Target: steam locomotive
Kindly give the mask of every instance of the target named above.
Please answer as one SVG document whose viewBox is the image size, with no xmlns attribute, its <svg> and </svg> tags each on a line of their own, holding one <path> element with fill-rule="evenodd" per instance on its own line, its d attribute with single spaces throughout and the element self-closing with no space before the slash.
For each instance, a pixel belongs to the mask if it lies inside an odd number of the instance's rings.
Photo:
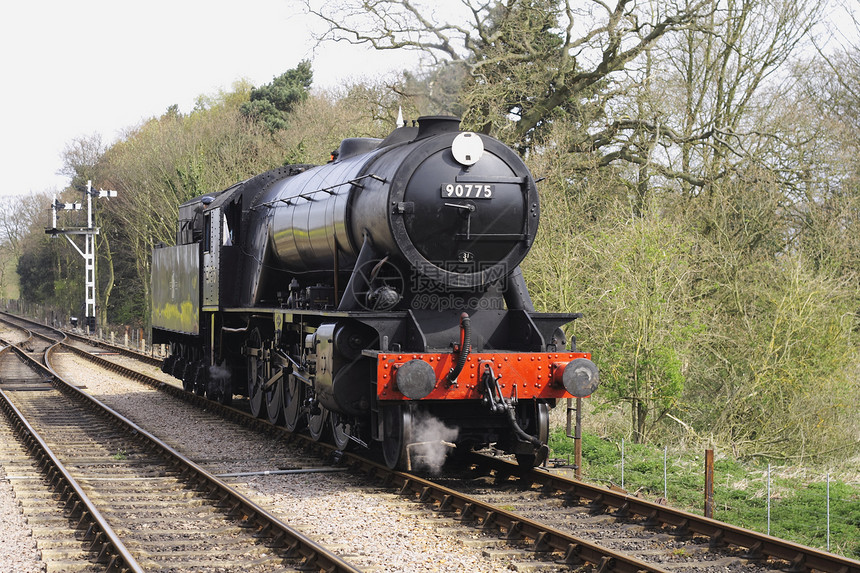
<svg viewBox="0 0 860 573">
<path fill-rule="evenodd" d="M 344 140 L 325 166 L 289 165 L 259 175 L 219 192 L 196 197 L 180 206 L 176 246 L 155 248 L 152 260 L 152 342 L 171 345 L 163 370 L 182 380 L 185 389 L 229 405 L 235 395 L 247 396 L 251 412 L 291 431 L 306 430 L 314 440 L 331 440 L 341 449 L 351 445 L 380 448 L 386 464 L 395 469 L 414 465 L 426 438 L 420 427 L 433 418 L 450 430 L 446 440 L 456 453 L 489 445 L 515 455 L 520 465 L 537 465 L 546 457 L 550 408 L 561 398 L 590 395 L 598 385 L 598 370 L 588 355 L 568 346 L 561 328 L 580 314 L 535 313 L 519 265 L 533 244 L 539 224 L 539 204 L 535 181 L 517 153 L 487 135 L 460 131 L 457 117 L 421 117 L 416 126 L 398 127 L 386 139 L 354 138 Z"/>
</svg>

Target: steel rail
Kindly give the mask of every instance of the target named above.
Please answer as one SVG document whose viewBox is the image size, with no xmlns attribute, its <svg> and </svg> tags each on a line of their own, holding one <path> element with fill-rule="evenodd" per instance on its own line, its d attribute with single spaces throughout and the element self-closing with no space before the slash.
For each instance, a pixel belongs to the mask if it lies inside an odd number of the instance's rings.
<svg viewBox="0 0 860 573">
<path fill-rule="evenodd" d="M 69 517 L 77 520 L 76 530 L 86 529 L 83 539 L 89 543 L 89 550 L 96 554 L 96 561 L 105 564 L 108 572 L 135 573 L 143 573 L 144 569 L 139 565 L 133 556 L 75 479 L 37 431 L 14 405 L 5 391 L 0 388 L 0 407 L 11 423 L 15 432 L 23 442 L 47 477 L 53 490 L 59 494 Z M 2 352 L 15 352 L 26 362 L 32 363 L 40 369 L 47 370 L 15 346 L 7 346 Z"/>
<path fill-rule="evenodd" d="M 273 429 L 279 432 L 283 438 L 292 435 L 284 429 L 273 425 L 261 419 L 250 416 L 246 413 L 234 408 L 207 399 L 192 392 L 188 392 L 178 386 L 163 381 L 117 363 L 67 343 L 62 343 L 61 347 L 90 361 L 108 370 L 150 386 L 194 405 L 216 412 L 223 417 L 259 431 L 266 431 L 270 433 Z"/>
<path fill-rule="evenodd" d="M 97 347 L 112 351 L 147 363 L 154 366 L 159 366 L 162 360 L 153 356 L 135 350 L 127 347 L 109 343 L 106 341 L 67 331 L 39 323 L 33 320 L 6 312 L 0 312 L 0 321 L 18 327 L 23 328 L 17 321 L 37 325 L 43 329 L 48 329 L 63 335 L 65 339 L 72 339 Z M 49 338 L 42 334 L 41 336 Z"/>
<path fill-rule="evenodd" d="M 283 522 L 267 511 L 157 438 L 91 396 L 64 381 L 53 368 L 43 366 L 16 347 L 10 346 L 18 354 L 44 372 L 53 387 L 69 397 L 108 417 L 144 442 L 146 451 L 157 450 L 170 460 L 182 480 L 211 499 L 217 500 L 217 505 L 226 509 L 229 516 L 240 520 L 247 526 L 255 526 L 258 536 L 271 538 L 270 544 L 277 548 L 286 548 L 286 555 L 297 555 L 303 558 L 303 566 L 312 566 L 327 572 L 358 573 L 358 569 Z M 108 543 L 102 539 L 106 537 L 117 555 L 130 554 L 102 517 L 102 522 L 90 528 L 95 531 L 103 529 L 112 533 L 96 534 L 95 542 Z M 60 346 L 72 348 L 64 343 L 58 343 L 47 349 L 45 358 L 49 366 L 54 352 Z M 74 508 L 84 505 L 90 515 L 100 515 L 91 503 L 87 504 L 83 502 L 73 504 Z M 109 571 L 143 571 L 135 564 L 125 569 L 109 569 Z M 87 498 L 78 485 L 69 487 L 79 493 L 82 500 Z M 56 472 L 72 479 L 66 470 Z M 4 403 L 14 408 L 4 394 Z M 25 432 L 36 433 L 27 425 Z M 100 555 L 109 551 L 103 548 Z M 56 456 L 50 455 L 56 461 Z"/>
<path fill-rule="evenodd" d="M 637 573 L 644 572 L 667 572 L 667 570 L 623 553 L 617 552 L 548 526 L 414 475 L 391 470 L 386 467 L 354 454 L 344 453 L 345 463 L 371 477 L 376 477 L 389 486 L 398 488 L 401 494 L 410 496 L 420 502 L 434 504 L 434 509 L 439 512 L 456 513 L 456 518 L 464 522 L 477 522 L 483 530 L 503 533 L 506 540 L 514 542 L 531 541 L 531 550 L 537 553 L 558 552 L 564 555 L 563 563 L 574 566 L 586 562 L 596 565 L 599 572 L 608 571 Z"/>
<path fill-rule="evenodd" d="M 7 313 L 0 313 L 5 318 L 0 318 L 1 321 L 11 326 L 24 330 L 28 335 L 27 339 L 17 345 L 11 345 L 20 347 L 25 344 L 32 345 L 33 338 L 41 338 L 51 343 L 45 350 L 45 354 L 49 350 L 51 345 L 64 341 L 67 337 L 62 331 L 39 323 L 31 320 Z M 35 331 L 27 327 L 37 327 L 44 329 L 51 330 L 61 337 L 59 340 Z M 40 365 L 44 366 L 46 363 L 46 357 L 44 354 Z M 26 326 L 21 324 L 21 322 L 28 324 Z"/>
<path fill-rule="evenodd" d="M 142 441 L 146 450 L 155 451 L 170 459 L 181 479 L 194 488 L 205 493 L 208 498 L 216 500 L 219 507 L 226 508 L 229 516 L 238 519 L 245 524 L 256 526 L 259 536 L 271 538 L 271 545 L 276 548 L 287 547 L 287 554 L 303 556 L 305 565 L 312 565 L 327 572 L 358 573 L 358 569 L 275 516 L 156 437 L 80 389 L 67 383 L 49 366 L 53 384 L 58 390 L 115 421 Z M 50 349 L 48 355 L 49 364 L 57 348 L 59 344 Z M 62 343 L 64 347 L 74 348 Z"/>
<path fill-rule="evenodd" d="M 616 516 L 637 515 L 645 517 L 649 523 L 668 525 L 708 537 L 712 546 L 733 545 L 746 549 L 748 558 L 753 559 L 767 556 L 790 563 L 790 573 L 804 573 L 810 571 L 820 571 L 828 573 L 860 573 L 860 562 L 810 547 L 777 538 L 652 502 L 621 492 L 571 479 L 539 469 L 524 472 L 522 467 L 502 459 L 473 453 L 470 461 L 477 466 L 491 469 L 501 477 L 514 476 L 560 492 L 572 499 L 577 498 L 589 500 L 593 508 L 614 508 Z M 185 400 L 218 412 L 230 419 L 270 433 L 275 431 L 287 439 L 306 439 L 308 446 L 317 448 L 325 455 L 343 455 L 353 464 L 370 464 L 365 468 L 374 467 L 373 473 L 382 475 L 391 470 L 386 467 L 352 454 L 341 454 L 331 445 L 311 441 L 307 436 L 291 434 L 284 429 L 230 407 L 222 405 L 94 355 L 72 346 L 64 345 L 72 350 L 108 368 L 168 392 Z M 491 519 L 513 523 L 512 518 L 501 516 L 507 512 L 489 509 L 498 515 Z M 422 479 L 401 473 L 403 479 Z"/>
<path fill-rule="evenodd" d="M 127 356 L 154 366 L 160 366 L 163 360 L 155 357 L 127 347 L 109 343 L 102 340 L 65 331 L 62 331 L 68 338 L 82 342 L 96 347 L 115 352 L 122 355 Z"/>
<path fill-rule="evenodd" d="M 392 487 L 398 487 L 402 494 L 418 495 L 423 502 L 435 501 L 439 503 L 443 511 L 459 511 L 462 521 L 479 520 L 483 529 L 503 531 L 509 541 L 528 539 L 533 540 L 533 550 L 537 552 L 553 551 L 562 553 L 566 562 L 570 564 L 588 562 L 598 566 L 600 571 L 615 571 L 621 573 L 637 573 L 644 572 L 665 573 L 666 570 L 624 554 L 613 551 L 485 503 L 410 474 L 391 471 L 386 467 L 355 454 L 339 452 L 331 445 L 314 441 L 300 434 L 291 434 L 284 429 L 235 409 L 206 399 L 128 368 L 64 343 L 62 346 L 107 368 L 162 390 L 255 429 L 280 436 L 287 440 L 300 439 L 306 447 L 316 449 L 325 456 L 341 458 L 351 467 Z"/>
<path fill-rule="evenodd" d="M 649 501 L 621 492 L 569 478 L 537 468 L 524 472 L 522 467 L 503 459 L 479 454 L 472 454 L 469 461 L 475 464 L 478 470 L 487 469 L 494 471 L 500 480 L 515 476 L 522 480 L 540 485 L 545 489 L 561 492 L 569 499 L 587 499 L 595 510 L 615 509 L 615 516 L 639 515 L 646 518 L 649 523 L 664 524 L 710 538 L 712 546 L 733 545 L 746 549 L 748 558 L 760 558 L 765 556 L 790 562 L 790 572 L 798 573 L 812 570 L 833 573 L 860 573 L 860 562 L 814 548 L 788 541 Z"/>
</svg>

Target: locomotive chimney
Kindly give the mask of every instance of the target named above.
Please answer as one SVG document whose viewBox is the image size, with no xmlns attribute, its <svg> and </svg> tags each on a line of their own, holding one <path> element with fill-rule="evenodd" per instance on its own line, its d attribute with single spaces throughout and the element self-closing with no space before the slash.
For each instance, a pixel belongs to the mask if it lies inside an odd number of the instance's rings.
<svg viewBox="0 0 860 573">
<path fill-rule="evenodd" d="M 424 116 L 418 118 L 419 129 L 416 138 L 418 140 L 428 137 L 445 133 L 455 132 L 459 131 L 460 118 L 449 116 Z"/>
</svg>

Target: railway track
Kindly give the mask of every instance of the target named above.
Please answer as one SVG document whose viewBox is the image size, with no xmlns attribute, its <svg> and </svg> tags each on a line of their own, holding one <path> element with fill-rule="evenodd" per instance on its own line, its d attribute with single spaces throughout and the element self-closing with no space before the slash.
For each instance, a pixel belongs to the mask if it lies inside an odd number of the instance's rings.
<svg viewBox="0 0 860 573">
<path fill-rule="evenodd" d="M 9 423 L 36 460 L 65 514 L 52 522 L 61 530 L 68 528 L 67 520 L 75 522 L 76 537 L 65 541 L 85 546 L 85 555 L 73 549 L 54 561 L 57 570 L 88 568 L 88 561 L 100 562 L 107 571 L 297 571 L 302 570 L 353 571 L 357 569 L 276 518 L 147 432 L 36 364 L 27 352 L 10 346 L 0 356 L 0 400 Z M 44 500 L 29 509 L 44 516 Z M 25 463 L 12 470 L 28 471 Z"/>
<path fill-rule="evenodd" d="M 572 553 L 566 558 L 569 563 L 603 563 L 606 570 L 625 571 L 662 571 L 662 569 L 650 567 L 645 563 L 622 554 L 614 555 L 584 541 L 570 536 L 566 536 L 568 544 L 572 542 L 576 544 L 576 554 Z M 232 409 L 218 405 L 217 410 L 244 423 L 270 434 L 274 431 L 299 443 L 302 447 L 316 450 L 324 458 L 329 458 L 335 454 L 333 450 L 322 444 L 306 441 L 301 437 L 289 435 L 266 423 Z M 566 556 L 543 551 L 536 553 L 529 550 L 519 550 L 514 553 L 508 552 L 507 557 L 516 560 L 518 567 L 541 568 L 545 570 L 567 570 L 569 565 L 556 563 Z M 468 520 L 458 523 L 437 512 L 428 512 L 432 517 L 434 528 L 458 529 L 474 538 L 474 531 Z M 166 385 L 154 379 L 148 382 L 154 386 L 203 405 L 208 410 L 212 410 L 215 405 L 193 394 L 186 393 L 176 386 Z M 486 526 L 477 530 L 483 539 L 477 542 L 486 547 L 487 551 L 495 550 L 500 541 L 494 536 L 495 531 Z M 105 357 L 99 357 L 96 361 L 109 368 L 128 373 L 126 368 Z M 359 470 L 360 475 L 366 475 L 365 470 Z M 377 469 L 387 471 L 380 465 Z M 389 535 L 384 530 L 380 535 Z M 84 355 L 80 350 L 74 352 Z M 374 483 L 382 483 L 375 479 Z M 536 555 L 542 558 L 536 560 Z"/>
<path fill-rule="evenodd" d="M 124 346 L 112 344 L 75 333 L 65 332 L 67 338 L 67 342 L 76 343 L 82 346 L 93 348 L 95 354 L 103 353 L 107 355 L 116 355 L 134 359 L 145 364 L 160 368 L 163 359 L 128 348 Z"/>
<path fill-rule="evenodd" d="M 792 571 L 836 571 L 848 573 L 860 572 L 860 563 L 648 502 L 626 494 L 568 479 L 540 469 L 524 473 L 520 467 L 497 458 L 476 455 L 469 459 L 467 469 L 454 478 L 430 480 L 396 472 L 359 456 L 337 452 L 323 444 L 309 443 L 306 447 L 315 448 L 324 457 L 335 455 L 356 474 L 362 474 L 375 482 L 398 491 L 407 498 L 426 505 L 439 520 L 437 526 L 457 528 L 466 525 L 506 540 L 508 546 L 484 551 L 502 553 L 509 561 L 519 554 L 521 563 L 544 563 L 551 567 L 590 567 L 598 570 L 633 571 L 761 571 L 777 566 Z M 137 379 L 267 434 L 283 432 L 249 415 L 212 403 L 169 384 L 127 371 Z M 103 357 L 98 360 L 108 367 L 120 371 L 129 369 Z M 592 539 L 600 539 L 601 547 Z"/>
<path fill-rule="evenodd" d="M 471 459 L 475 473 L 494 479 L 494 493 L 501 484 L 515 485 L 518 491 L 531 492 L 524 500 L 507 502 L 520 506 L 528 505 L 528 500 L 538 495 L 543 499 L 551 500 L 557 510 L 552 513 L 559 520 L 586 526 L 596 517 L 599 522 L 609 516 L 626 530 L 654 532 L 673 539 L 673 550 L 680 565 L 700 554 L 707 553 L 706 561 L 714 558 L 723 560 L 720 566 L 727 566 L 739 562 L 770 562 L 788 571 L 840 571 L 855 573 L 860 572 L 860 562 L 718 521 L 639 498 L 623 491 L 581 482 L 558 474 L 538 469 L 522 475 L 518 466 L 502 459 L 483 455 L 475 455 Z"/>
</svg>

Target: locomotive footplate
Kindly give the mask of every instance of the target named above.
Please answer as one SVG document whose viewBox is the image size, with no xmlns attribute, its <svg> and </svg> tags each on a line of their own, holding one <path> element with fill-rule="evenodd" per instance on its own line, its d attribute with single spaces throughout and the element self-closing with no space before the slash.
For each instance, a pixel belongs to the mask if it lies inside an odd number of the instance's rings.
<svg viewBox="0 0 860 573">
<path fill-rule="evenodd" d="M 415 399 L 432 400 L 480 400 L 485 394 L 482 378 L 487 371 L 491 371 L 504 398 L 548 400 L 590 395 L 598 385 L 598 375 L 589 353 L 569 352 L 530 353 L 507 352 L 474 352 L 469 354 L 462 369 L 452 383 L 447 377 L 457 363 L 457 353 L 421 353 L 364 351 L 364 355 L 377 358 L 377 398 L 382 401 L 395 401 Z M 422 397 L 416 396 L 412 389 L 422 386 L 430 391 Z M 429 380 L 417 384 L 413 378 L 422 375 Z M 398 372 L 403 372 L 402 379 L 398 382 Z"/>
</svg>

